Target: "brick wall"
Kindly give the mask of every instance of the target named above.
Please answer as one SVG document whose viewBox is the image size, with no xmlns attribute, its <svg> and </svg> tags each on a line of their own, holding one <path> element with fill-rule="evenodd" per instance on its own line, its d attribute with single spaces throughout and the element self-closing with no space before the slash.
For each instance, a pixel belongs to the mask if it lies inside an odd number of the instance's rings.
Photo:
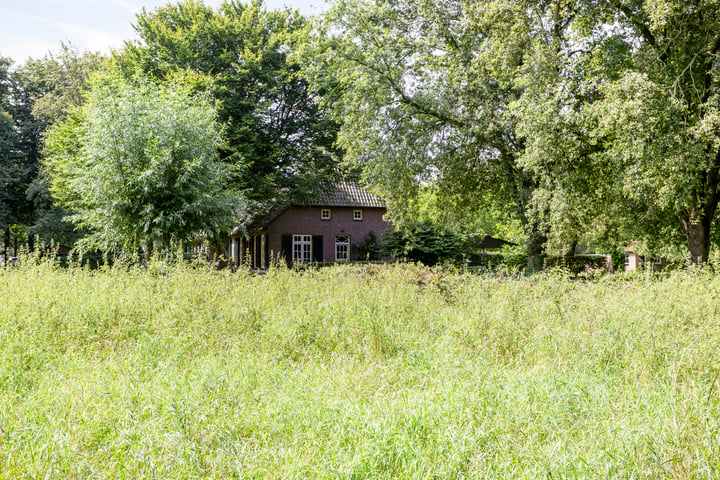
<svg viewBox="0 0 720 480">
<path fill-rule="evenodd" d="M 268 227 L 269 249 L 275 257 L 282 250 L 281 243 L 283 235 L 294 235 L 303 234 L 323 237 L 323 260 L 313 259 L 314 261 L 335 262 L 335 236 L 340 235 L 349 235 L 351 247 L 363 241 L 369 232 L 374 231 L 380 239 L 383 233 L 392 226 L 382 218 L 387 210 L 383 208 L 320 207 L 290 207 Z M 321 212 L 323 208 L 330 208 L 330 220 L 321 220 Z M 362 220 L 353 220 L 353 214 L 354 210 L 362 210 Z M 350 260 L 356 260 L 358 253 L 354 246 L 350 253 Z"/>
</svg>

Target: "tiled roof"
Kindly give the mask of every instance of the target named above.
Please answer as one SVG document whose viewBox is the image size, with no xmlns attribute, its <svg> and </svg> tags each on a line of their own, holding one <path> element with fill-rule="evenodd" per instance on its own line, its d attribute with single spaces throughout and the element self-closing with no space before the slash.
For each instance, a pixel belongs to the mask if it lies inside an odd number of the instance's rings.
<svg viewBox="0 0 720 480">
<path fill-rule="evenodd" d="M 385 207 L 385 203 L 381 199 L 370 194 L 354 182 L 344 180 L 332 184 L 328 187 L 318 189 L 312 199 L 306 203 L 295 203 L 296 206 L 314 206 L 345 207 L 370 208 L 374 207 L 381 208 Z"/>
<path fill-rule="evenodd" d="M 338 207 L 371 208 L 385 208 L 385 203 L 380 199 L 370 194 L 354 182 L 342 180 L 327 185 L 321 186 L 306 200 L 288 201 L 290 200 L 279 201 L 272 205 L 267 212 L 254 216 L 246 227 L 250 233 L 263 230 L 291 206 Z M 242 230 L 237 226 L 232 233 L 239 234 Z"/>
</svg>

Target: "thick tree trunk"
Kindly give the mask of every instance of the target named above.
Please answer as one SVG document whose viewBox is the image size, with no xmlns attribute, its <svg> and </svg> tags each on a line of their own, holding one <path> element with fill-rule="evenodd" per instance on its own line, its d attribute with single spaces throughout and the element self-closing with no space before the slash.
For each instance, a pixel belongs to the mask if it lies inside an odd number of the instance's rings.
<svg viewBox="0 0 720 480">
<path fill-rule="evenodd" d="M 515 209 L 517 215 L 526 232 L 528 232 L 528 239 L 526 244 L 527 260 L 527 271 L 533 273 L 541 270 L 544 263 L 544 250 L 547 239 L 545 235 L 539 231 L 538 227 L 535 221 L 528 218 L 527 214 L 528 204 L 535 186 L 534 182 L 531 177 L 527 176 L 516 166 L 514 155 L 508 152 L 504 152 L 501 156 L 502 164 L 510 190 L 511 196 Z M 518 150 L 523 149 L 518 146 Z"/>
<path fill-rule="evenodd" d="M 694 264 L 703 264 L 707 262 L 710 248 L 710 238 L 712 219 L 714 215 L 702 215 L 700 219 L 685 216 L 680 218 L 681 223 L 686 234 L 688 250 L 691 256 L 691 259 Z"/>
<path fill-rule="evenodd" d="M 691 259 L 694 264 L 706 264 L 709 256 L 711 227 L 720 201 L 720 165 L 720 149 L 715 154 L 715 160 L 713 165 L 705 174 L 703 181 L 703 189 L 694 196 L 700 200 L 686 210 L 679 213 L 680 222 L 686 234 L 687 244 Z"/>
<path fill-rule="evenodd" d="M 543 268 L 544 260 L 544 246 L 547 240 L 545 235 L 535 229 L 529 234 L 526 246 L 527 250 L 527 268 L 529 272 L 538 272 Z"/>
</svg>

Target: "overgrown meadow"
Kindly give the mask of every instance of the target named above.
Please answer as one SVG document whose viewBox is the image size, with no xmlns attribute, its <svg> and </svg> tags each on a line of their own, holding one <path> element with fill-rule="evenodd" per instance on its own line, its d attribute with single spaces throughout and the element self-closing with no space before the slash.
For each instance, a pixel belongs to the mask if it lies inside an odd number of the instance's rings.
<svg viewBox="0 0 720 480">
<path fill-rule="evenodd" d="M 573 280 L 558 274 L 528 278 L 444 273 L 415 266 L 346 266 L 296 272 L 279 269 L 258 276 L 197 266 L 154 264 L 146 268 L 115 267 L 93 270 L 26 264 L 0 272 L 0 478 L 718 478 L 720 467 L 720 276 L 704 272 L 676 272 L 662 279 L 644 276 Z"/>
</svg>

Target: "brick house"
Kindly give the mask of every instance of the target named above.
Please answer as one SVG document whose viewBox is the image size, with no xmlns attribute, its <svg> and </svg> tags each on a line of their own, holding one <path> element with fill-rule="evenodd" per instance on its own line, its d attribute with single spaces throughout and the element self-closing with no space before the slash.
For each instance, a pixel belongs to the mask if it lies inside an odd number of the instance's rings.
<svg viewBox="0 0 720 480">
<path fill-rule="evenodd" d="M 306 201 L 288 202 L 272 207 L 268 214 L 253 220 L 247 228 L 235 227 L 229 238 L 230 259 L 234 265 L 246 265 L 254 269 L 266 269 L 274 259 L 284 259 L 288 264 L 313 262 L 324 263 L 346 262 L 360 259 L 361 253 L 356 245 L 365 241 L 371 231 L 379 238 L 392 226 L 384 218 L 386 207 L 382 200 L 368 193 L 355 183 L 348 181 L 341 181 L 319 191 Z"/>
<path fill-rule="evenodd" d="M 667 259 L 657 256 L 647 256 L 641 255 L 636 251 L 637 245 L 636 243 L 629 243 L 625 249 L 625 264 L 624 268 L 626 272 L 639 270 L 663 271 L 670 263 Z"/>
</svg>

